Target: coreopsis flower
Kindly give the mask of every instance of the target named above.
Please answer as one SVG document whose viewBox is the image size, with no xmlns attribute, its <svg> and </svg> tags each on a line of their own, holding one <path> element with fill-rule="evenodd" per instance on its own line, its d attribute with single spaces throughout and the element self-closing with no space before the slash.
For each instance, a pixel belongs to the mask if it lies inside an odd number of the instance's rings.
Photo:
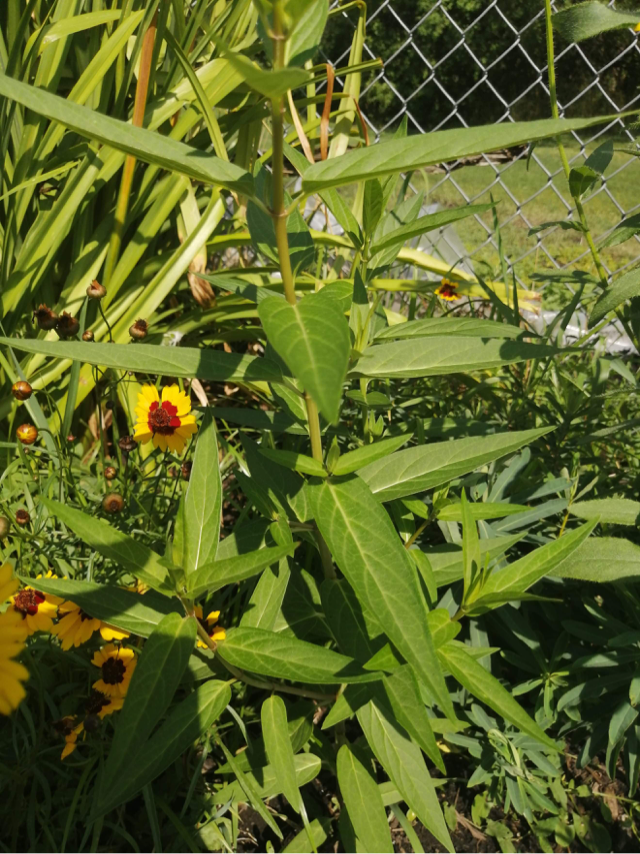
<svg viewBox="0 0 640 854">
<path fill-rule="evenodd" d="M 439 287 L 435 290 L 435 294 L 446 301 L 456 301 L 459 297 L 457 292 L 458 284 L 446 278 L 443 278 Z"/>
<path fill-rule="evenodd" d="M 217 625 L 220 613 L 220 611 L 213 611 L 209 613 L 205 620 L 203 617 L 203 611 L 201 606 L 196 606 L 194 610 L 196 618 L 214 643 L 225 639 L 226 635 L 225 629 Z M 205 642 L 198 638 L 197 643 L 198 647 L 206 649 L 208 648 Z"/>
<path fill-rule="evenodd" d="M 118 698 L 110 697 L 100 691 L 93 689 L 85 704 L 85 710 L 87 717 L 96 717 L 102 720 L 107 716 L 122 709 L 124 702 L 124 698 Z"/>
<path fill-rule="evenodd" d="M 102 623 L 100 627 L 100 634 L 103 640 L 110 642 L 114 641 L 118 643 L 130 637 L 130 633 L 112 626 L 105 623 Z"/>
<path fill-rule="evenodd" d="M 26 695 L 23 684 L 28 678 L 29 674 L 27 669 L 20 663 L 13 659 L 23 650 L 28 632 L 21 615 L 10 609 L 0 614 L 0 714 L 8 715 L 17 708 Z M 0 603 L 4 603 L 19 588 L 19 581 L 13 575 L 13 569 L 9 563 L 0 566 Z"/>
<path fill-rule="evenodd" d="M 84 732 L 84 722 L 76 723 L 77 718 L 74 716 L 67 716 L 57 722 L 56 729 L 65 737 L 65 744 L 60 757 L 62 761 L 76 750 L 78 736 Z"/>
<path fill-rule="evenodd" d="M 57 615 L 58 607 L 63 601 L 60 597 L 44 593 L 30 586 L 26 586 L 10 597 L 14 611 L 20 614 L 30 636 L 37 631 L 52 632 L 54 627 L 53 620 Z"/>
<path fill-rule="evenodd" d="M 52 633 L 60 639 L 62 648 L 65 651 L 79 646 L 89 640 L 95 632 L 101 628 L 101 621 L 84 612 L 79 606 L 70 601 L 65 601 L 60 606 L 58 610 L 60 618 L 59 622 L 51 628 Z"/>
<path fill-rule="evenodd" d="M 126 696 L 130 681 L 137 662 L 134 651 L 129 648 L 117 646 L 110 642 L 95 653 L 91 663 L 101 669 L 101 678 L 93 683 L 93 687 L 109 697 L 118 699 Z"/>
<path fill-rule="evenodd" d="M 182 452 L 189 437 L 197 431 L 195 416 L 191 414 L 191 404 L 188 396 L 175 385 L 163 387 L 161 396 L 154 385 L 144 385 L 139 393 L 136 409 L 137 421 L 134 432 L 134 439 L 143 444 L 153 441 L 153 446 L 163 451 Z"/>
</svg>

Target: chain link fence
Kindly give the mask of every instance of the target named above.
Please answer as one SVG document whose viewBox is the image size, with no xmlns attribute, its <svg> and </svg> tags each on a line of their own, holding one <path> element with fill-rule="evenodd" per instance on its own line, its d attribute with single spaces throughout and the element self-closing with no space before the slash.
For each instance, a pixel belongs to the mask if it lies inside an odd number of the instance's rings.
<svg viewBox="0 0 640 854">
<path fill-rule="evenodd" d="M 384 67 L 364 78 L 359 104 L 372 136 L 378 139 L 389 134 L 406 114 L 410 133 L 426 133 L 443 128 L 550 116 L 543 2 L 514 3 L 510 0 L 369 0 L 364 59 L 383 58 Z M 505 255 L 520 281 L 529 288 L 552 271 L 571 269 L 592 270 L 591 258 L 581 233 L 556 227 L 531 236 L 529 230 L 547 221 L 572 219 L 572 203 L 562 166 L 552 141 L 529 152 L 525 148 L 446 164 L 412 177 L 414 187 L 427 190 L 426 202 L 444 205 L 485 202 L 495 198 Z M 561 115 L 605 115 L 640 108 L 640 50 L 636 32 L 623 30 L 607 43 L 607 35 L 578 44 L 556 43 L 556 64 Z M 595 236 L 602 240 L 620 220 L 640 210 L 640 160 L 627 152 L 638 148 L 632 131 L 619 119 L 566 140 L 571 166 L 582 165 L 590 152 L 605 139 L 614 138 L 616 152 L 602 184 L 585 200 L 585 209 Z M 498 270 L 498 241 L 491 214 L 476 217 L 471 227 L 446 228 L 430 248 L 451 264 L 461 259 L 468 270 L 480 262 Z M 346 65 L 355 21 L 353 10 L 338 13 L 334 30 L 347 33 L 344 42 L 325 45 L 326 58 L 336 67 Z M 622 245 L 603 252 L 603 261 L 609 273 L 625 269 L 640 260 L 640 240 L 636 237 Z"/>
</svg>

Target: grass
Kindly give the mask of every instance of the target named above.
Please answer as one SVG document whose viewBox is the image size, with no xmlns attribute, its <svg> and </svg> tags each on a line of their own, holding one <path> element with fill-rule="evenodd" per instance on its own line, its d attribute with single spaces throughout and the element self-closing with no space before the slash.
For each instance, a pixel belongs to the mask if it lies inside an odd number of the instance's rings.
<svg viewBox="0 0 640 854">
<path fill-rule="evenodd" d="M 535 156 L 553 176 L 550 180 L 544 169 L 532 158 L 527 169 L 526 158 L 498 167 L 498 175 L 492 166 L 470 166 L 454 171 L 448 180 L 443 175 L 423 173 L 414 176 L 413 185 L 418 189 L 426 189 L 428 202 L 436 202 L 446 207 L 464 204 L 465 195 L 476 203 L 491 202 L 491 195 L 499 203 L 498 210 L 504 248 L 508 260 L 516 265 L 517 274 L 527 285 L 539 287 L 539 283 L 531 282 L 532 275 L 555 269 L 549 254 L 561 267 L 580 259 L 575 268 L 594 272 L 591 256 L 579 257 L 587 251 L 585 239 L 580 233 L 570 230 L 552 229 L 540 235 L 543 249 L 536 236 L 529 236 L 529 225 L 536 226 L 551 221 L 568 219 L 570 197 L 557 150 L 553 142 L 536 146 Z M 606 183 L 585 199 L 584 206 L 593 235 L 597 240 L 621 220 L 622 214 L 605 190 L 605 186 L 625 213 L 633 212 L 638 206 L 638 188 L 640 184 L 640 166 L 637 159 L 619 150 L 628 146 L 620 138 L 616 143 L 616 151 L 607 172 Z M 497 273 L 500 265 L 498 253 L 493 243 L 487 243 L 488 232 L 478 221 L 469 219 L 455 230 L 473 261 L 486 263 Z M 621 245 L 603 250 L 602 259 L 612 273 L 640 257 L 640 243 L 634 238 Z M 565 144 L 570 159 L 580 156 L 580 148 L 574 140 Z M 492 214 L 490 210 L 481 218 L 492 231 Z M 581 165 L 585 158 L 580 157 L 571 165 Z M 595 143 L 587 146 L 587 156 L 595 147 Z M 569 202 L 565 204 L 557 193 Z"/>
</svg>

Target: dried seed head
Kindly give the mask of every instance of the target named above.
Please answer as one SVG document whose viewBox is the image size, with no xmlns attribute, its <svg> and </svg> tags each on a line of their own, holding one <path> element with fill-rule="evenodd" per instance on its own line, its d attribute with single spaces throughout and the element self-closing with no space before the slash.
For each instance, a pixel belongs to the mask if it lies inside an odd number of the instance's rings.
<svg viewBox="0 0 640 854">
<path fill-rule="evenodd" d="M 120 438 L 118 443 L 119 447 L 123 452 L 128 453 L 132 452 L 137 447 L 137 443 L 132 436 L 124 436 Z"/>
<path fill-rule="evenodd" d="M 12 393 L 15 399 L 21 402 L 28 400 L 31 397 L 33 390 L 29 383 L 25 381 L 17 381 L 12 387 Z"/>
<path fill-rule="evenodd" d="M 178 471 L 177 466 L 173 465 L 169 467 L 168 472 L 169 476 L 173 478 L 177 478 L 178 476 Z"/>
<path fill-rule="evenodd" d="M 37 323 L 39 328 L 43 330 L 49 330 L 54 329 L 58 321 L 58 316 L 44 304 L 40 304 L 40 306 L 34 311 L 33 316 Z"/>
<path fill-rule="evenodd" d="M 100 718 L 96 715 L 87 715 L 84 720 L 84 729 L 88 732 L 96 732 L 100 728 L 101 724 Z"/>
<path fill-rule="evenodd" d="M 38 439 L 38 430 L 33 424 L 24 424 L 17 428 L 16 434 L 18 441 L 25 445 L 31 445 Z"/>
<path fill-rule="evenodd" d="M 111 480 L 115 479 L 117 475 L 117 469 L 113 466 L 106 466 L 104 470 L 104 475 L 107 480 Z"/>
<path fill-rule="evenodd" d="M 83 334 L 82 336 L 82 340 L 86 342 L 93 342 L 94 340 L 94 334 L 91 330 L 86 330 Z"/>
<path fill-rule="evenodd" d="M 110 493 L 103 498 L 102 506 L 105 511 L 112 514 L 120 513 L 124 507 L 124 501 L 121 495 L 117 493 Z"/>
<path fill-rule="evenodd" d="M 23 527 L 29 524 L 30 520 L 30 514 L 24 509 L 20 509 L 16 511 L 15 518 L 17 524 Z"/>
<path fill-rule="evenodd" d="M 192 468 L 192 461 L 186 461 L 182 463 L 181 469 L 182 479 L 189 480 Z"/>
<path fill-rule="evenodd" d="M 98 300 L 103 298 L 106 294 L 106 288 L 94 279 L 91 284 L 87 287 L 86 291 L 87 297 Z"/>
<path fill-rule="evenodd" d="M 149 325 L 146 320 L 142 319 L 138 319 L 129 329 L 129 333 L 131 337 L 136 340 L 141 340 L 145 338 L 148 333 Z"/>
<path fill-rule="evenodd" d="M 0 516 L 0 539 L 4 538 L 8 535 L 10 528 L 10 523 L 8 519 L 4 516 Z"/>
<path fill-rule="evenodd" d="M 56 331 L 61 338 L 71 337 L 77 334 L 79 328 L 79 324 L 78 320 L 70 315 L 66 312 L 63 312 L 56 324 Z"/>
</svg>

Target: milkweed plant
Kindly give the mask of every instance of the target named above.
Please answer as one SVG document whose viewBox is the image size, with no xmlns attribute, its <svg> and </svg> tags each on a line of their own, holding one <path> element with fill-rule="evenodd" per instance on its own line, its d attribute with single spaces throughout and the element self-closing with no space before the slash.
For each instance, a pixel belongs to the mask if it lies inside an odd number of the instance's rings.
<svg viewBox="0 0 640 854">
<path fill-rule="evenodd" d="M 518 376 L 524 397 L 564 354 L 558 340 L 532 332 L 519 313 L 539 306 L 540 295 L 504 275 L 476 276 L 416 248 L 413 239 L 493 208 L 472 203 L 427 214 L 410 180 L 427 166 L 549 139 L 607 122 L 611 117 L 560 119 L 555 98 L 552 9 L 547 2 L 552 118 L 408 135 L 406 122 L 374 144 L 358 105 L 363 74 L 381 64 L 363 57 L 367 7 L 359 1 L 330 9 L 327 0 L 240 0 L 93 4 L 84 0 L 8 0 L 2 20 L 1 364 L 4 471 L 0 496 L 0 701 L 3 772 L 16 782 L 2 793 L 14 806 L 7 841 L 19 840 L 26 767 L 51 731 L 43 763 L 62 762 L 58 775 L 78 771 L 63 843 L 96 850 L 103 833 L 130 844 L 123 817 L 143 803 L 156 847 L 160 814 L 194 850 L 232 850 L 237 844 L 239 809 L 249 803 L 274 844 L 293 850 L 393 851 L 392 827 L 424 827 L 441 850 L 455 850 L 438 791 L 449 773 L 449 755 L 482 707 L 555 768 L 565 746 L 548 716 L 521 704 L 492 662 L 501 657 L 478 627 L 484 617 L 513 604 L 545 600 L 539 583 L 551 577 L 554 601 L 564 596 L 563 577 L 593 580 L 583 563 L 606 506 L 549 534 L 526 538 L 492 532 L 491 521 L 530 511 L 476 486 L 533 443 L 544 456 L 555 426 L 531 408 L 526 423 L 500 423 L 491 409 L 502 376 Z M 605 155 L 566 175 L 595 268 L 594 326 L 639 292 L 637 270 L 610 285 L 580 201 L 607 168 Z M 354 15 L 355 31 L 347 64 L 338 70 L 317 59 L 327 16 Z M 604 4 L 587 3 L 558 15 L 558 25 L 602 31 L 622 24 Z M 452 426 L 422 407 L 449 384 L 450 396 L 464 393 L 474 417 Z M 48 842 L 34 816 L 29 844 L 38 850 Z M 483 395 L 486 418 L 478 418 L 472 389 Z M 181 785 L 182 814 L 168 806 Z"/>
</svg>

